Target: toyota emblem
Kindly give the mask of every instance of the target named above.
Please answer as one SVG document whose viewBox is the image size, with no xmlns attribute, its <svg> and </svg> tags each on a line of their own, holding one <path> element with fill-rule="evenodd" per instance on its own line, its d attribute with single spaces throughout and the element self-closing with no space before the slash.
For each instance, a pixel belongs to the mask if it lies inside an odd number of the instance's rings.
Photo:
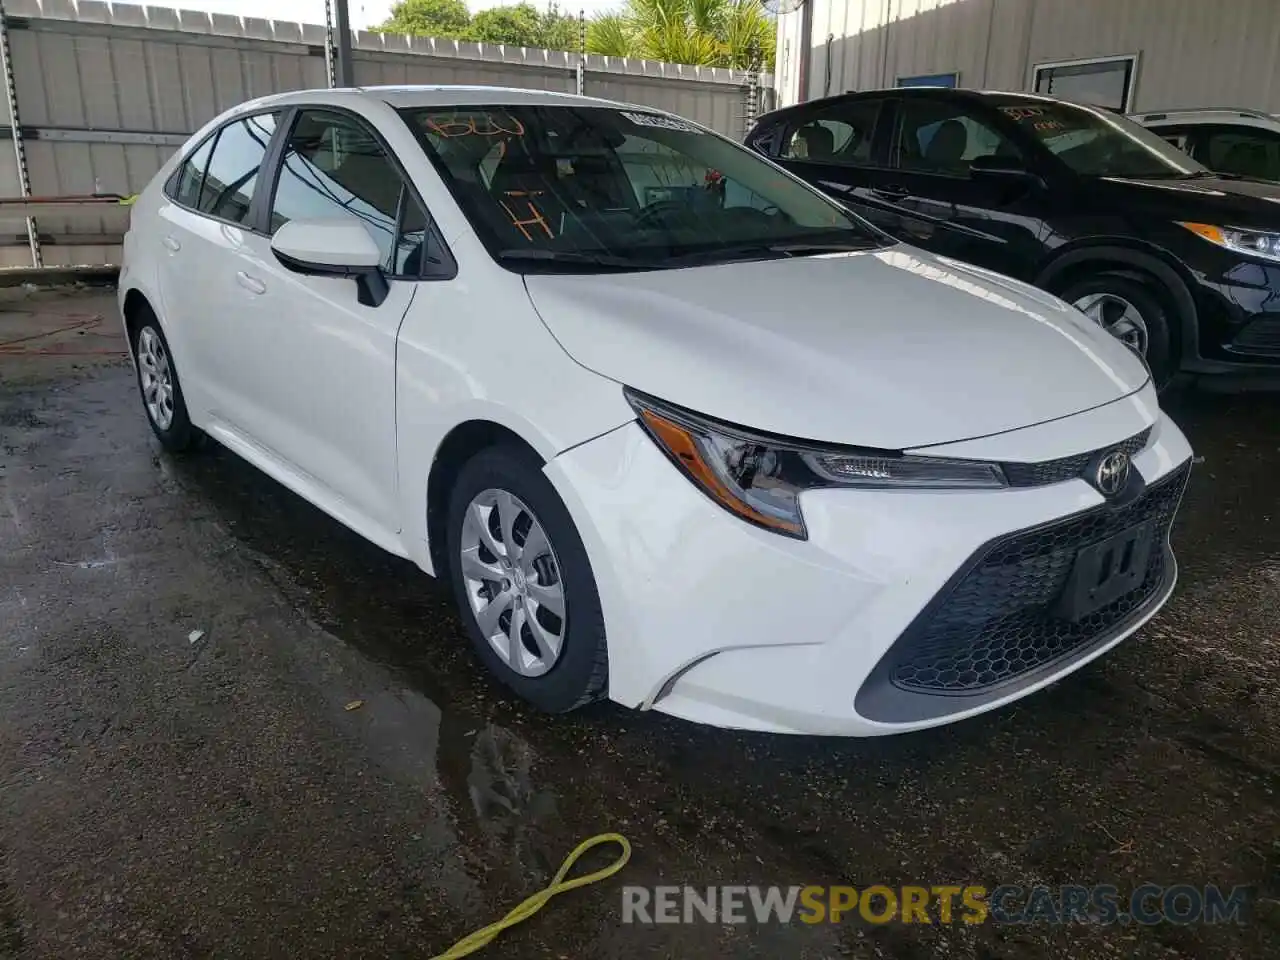
<svg viewBox="0 0 1280 960">
<path fill-rule="evenodd" d="M 1114 450 L 1103 457 L 1099 462 L 1096 469 L 1094 480 L 1094 484 L 1100 492 L 1109 497 L 1113 496 L 1120 492 L 1125 486 L 1129 476 L 1131 464 L 1130 457 L 1122 450 Z"/>
</svg>

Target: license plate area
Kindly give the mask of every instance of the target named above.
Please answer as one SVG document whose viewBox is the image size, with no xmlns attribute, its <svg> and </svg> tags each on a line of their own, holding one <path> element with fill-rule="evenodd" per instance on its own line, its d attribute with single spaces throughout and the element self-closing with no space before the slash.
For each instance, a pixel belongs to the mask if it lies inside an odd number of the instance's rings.
<svg viewBox="0 0 1280 960">
<path fill-rule="evenodd" d="M 1151 551 L 1154 547 L 1156 521 L 1148 521 L 1128 528 L 1106 539 L 1079 550 L 1059 605 L 1059 615 L 1073 621 L 1078 621 L 1139 587 L 1144 580 Z"/>
</svg>

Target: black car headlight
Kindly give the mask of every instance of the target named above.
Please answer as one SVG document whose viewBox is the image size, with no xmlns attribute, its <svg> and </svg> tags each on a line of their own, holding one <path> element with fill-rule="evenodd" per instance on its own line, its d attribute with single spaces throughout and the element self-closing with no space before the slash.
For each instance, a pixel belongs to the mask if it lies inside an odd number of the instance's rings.
<svg viewBox="0 0 1280 960">
<path fill-rule="evenodd" d="M 627 389 L 626 396 L 647 433 L 669 458 L 696 486 L 727 510 L 756 525 L 798 539 L 808 538 L 799 502 L 799 494 L 807 489 L 838 487 L 875 489 L 985 489 L 1005 487 L 1007 482 L 999 464 L 977 461 L 911 456 L 891 451 L 865 450 L 851 447 L 823 446 L 758 433 L 703 416 Z"/>
</svg>

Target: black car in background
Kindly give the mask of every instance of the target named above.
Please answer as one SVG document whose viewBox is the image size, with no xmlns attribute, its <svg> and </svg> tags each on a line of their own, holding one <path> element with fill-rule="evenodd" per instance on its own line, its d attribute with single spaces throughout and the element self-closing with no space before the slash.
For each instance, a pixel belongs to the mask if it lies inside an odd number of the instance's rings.
<svg viewBox="0 0 1280 960">
<path fill-rule="evenodd" d="M 835 197 L 895 237 L 931 251 L 1030 282 L 1069 301 L 1143 354 L 1160 385 L 1179 372 L 1280 371 L 1280 185 L 1214 174 L 1149 130 L 1106 110 L 1028 94 L 916 88 L 846 94 L 782 109 L 762 117 L 747 136 L 748 145 Z"/>
</svg>

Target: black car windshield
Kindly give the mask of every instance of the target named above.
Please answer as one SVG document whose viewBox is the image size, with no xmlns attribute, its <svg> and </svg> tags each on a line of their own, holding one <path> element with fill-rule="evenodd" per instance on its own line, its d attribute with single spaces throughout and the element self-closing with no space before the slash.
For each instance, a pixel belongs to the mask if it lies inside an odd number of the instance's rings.
<svg viewBox="0 0 1280 960">
<path fill-rule="evenodd" d="M 1062 102 L 1010 97 L 996 100 L 996 107 L 1079 175 L 1160 178 L 1179 178 L 1206 173 L 1205 167 L 1154 133 L 1124 117 L 1102 109 Z"/>
<path fill-rule="evenodd" d="M 830 200 L 737 145 L 684 120 L 641 110 L 599 107 L 524 105 L 405 109 L 401 111 L 486 247 L 503 264 L 517 271 L 590 272 L 653 269 L 751 259 L 777 258 L 884 245 L 893 241 Z"/>
</svg>

